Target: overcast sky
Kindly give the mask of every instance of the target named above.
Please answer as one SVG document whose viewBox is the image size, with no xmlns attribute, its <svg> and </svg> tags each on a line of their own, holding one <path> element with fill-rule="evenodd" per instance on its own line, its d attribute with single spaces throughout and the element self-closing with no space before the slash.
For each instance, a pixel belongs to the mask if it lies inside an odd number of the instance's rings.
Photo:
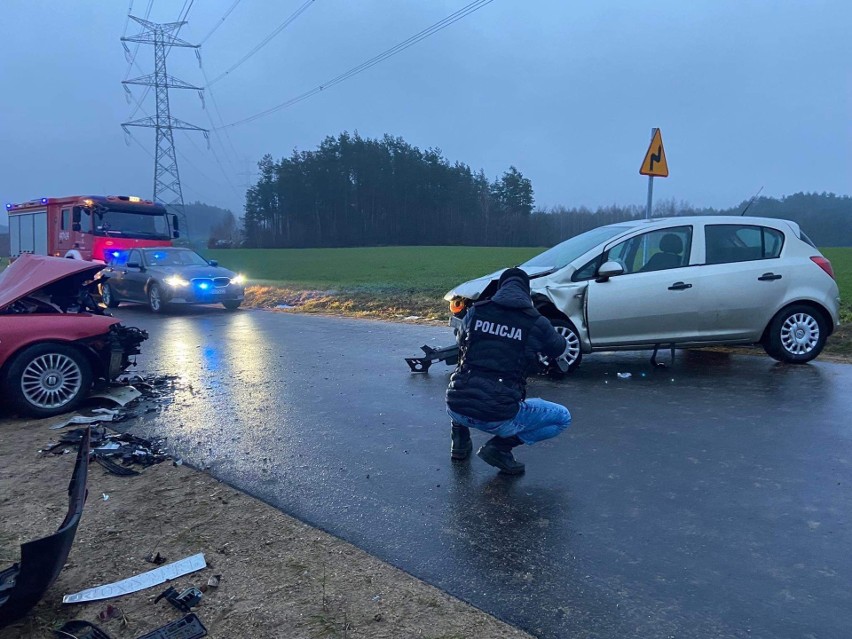
<svg viewBox="0 0 852 639">
<path fill-rule="evenodd" d="M 246 174 L 263 154 L 289 155 L 293 148 L 313 149 L 324 136 L 356 130 L 363 136 L 396 135 L 419 147 L 439 147 L 450 161 L 460 160 L 495 177 L 512 164 L 532 180 L 538 206 L 644 204 L 648 180 L 637 173 L 653 127 L 661 127 L 671 175 L 655 181 L 655 197 L 683 199 L 697 206 L 727 207 L 749 197 L 762 185 L 766 195 L 779 196 L 800 191 L 852 193 L 852 3 L 847 0 L 658 0 L 649 3 L 632 0 L 495 0 L 482 9 L 385 62 L 306 101 L 250 123 L 211 134 L 211 152 L 200 134 L 175 133 L 185 198 L 241 210 Z M 86 193 L 152 195 L 153 159 L 134 143 L 128 146 L 120 125 L 132 112 L 121 85 L 129 70 L 119 38 L 124 33 L 129 0 L 1 0 L 0 5 L 0 201 Z M 470 0 L 315 0 L 304 13 L 247 62 L 211 87 L 225 123 L 237 121 L 299 95 L 412 35 L 467 4 Z M 297 9 L 305 0 L 242 0 L 201 49 L 205 72 L 211 81 L 247 53 Z M 194 0 L 181 37 L 197 43 L 219 22 L 234 0 Z M 206 112 L 194 91 L 172 91 L 172 115 L 206 128 L 221 124 L 208 93 Z M 174 48 L 168 58 L 168 72 L 197 86 L 206 84 L 192 50 Z M 184 4 L 183 0 L 153 0 L 152 21 L 173 22 Z M 147 74 L 153 67 L 153 48 L 142 46 L 136 61 Z M 153 154 L 153 129 L 132 129 L 136 138 Z M 134 0 L 133 14 L 143 16 L 149 0 Z M 154 110 L 152 93 L 143 104 L 148 113 Z M 140 31 L 131 21 L 127 35 Z"/>
</svg>

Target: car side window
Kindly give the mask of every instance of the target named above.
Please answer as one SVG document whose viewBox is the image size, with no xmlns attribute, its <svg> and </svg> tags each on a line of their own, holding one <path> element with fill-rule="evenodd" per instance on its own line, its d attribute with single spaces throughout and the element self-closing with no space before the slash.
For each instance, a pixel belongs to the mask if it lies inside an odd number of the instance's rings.
<svg viewBox="0 0 852 639">
<path fill-rule="evenodd" d="M 572 275 L 571 280 L 574 282 L 586 281 L 594 278 L 601 263 L 601 256 L 597 256 L 581 267 Z"/>
<path fill-rule="evenodd" d="M 616 261 L 623 265 L 625 274 L 663 270 L 688 266 L 691 247 L 693 226 L 679 226 L 651 231 L 628 239 L 614 246 L 607 251 L 604 261 Z"/>
<path fill-rule="evenodd" d="M 779 230 L 760 226 L 727 224 L 729 225 L 706 225 L 705 230 L 705 246 L 706 264 L 718 264 L 767 259 L 779 258 L 783 246 L 784 236 Z"/>
</svg>

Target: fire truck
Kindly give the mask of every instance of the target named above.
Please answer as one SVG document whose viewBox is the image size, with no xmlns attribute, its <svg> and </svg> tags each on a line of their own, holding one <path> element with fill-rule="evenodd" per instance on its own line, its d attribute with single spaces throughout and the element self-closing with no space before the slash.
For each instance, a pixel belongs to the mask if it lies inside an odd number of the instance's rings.
<svg viewBox="0 0 852 639">
<path fill-rule="evenodd" d="M 43 198 L 17 204 L 5 204 L 9 218 L 11 253 L 13 259 L 25 253 L 107 262 L 134 248 L 170 246 L 173 238 L 179 238 L 178 216 L 168 214 L 164 206 L 135 196 L 69 196 L 57 198 Z"/>
</svg>

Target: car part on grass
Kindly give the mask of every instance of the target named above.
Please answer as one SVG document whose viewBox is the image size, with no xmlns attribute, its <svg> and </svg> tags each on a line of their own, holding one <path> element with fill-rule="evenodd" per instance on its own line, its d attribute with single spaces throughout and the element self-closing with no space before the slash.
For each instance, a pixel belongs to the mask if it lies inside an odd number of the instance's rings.
<svg viewBox="0 0 852 639">
<path fill-rule="evenodd" d="M 55 636 L 62 639 L 113 639 L 110 635 L 94 624 L 83 620 L 72 620 L 67 622 L 60 628 L 53 631 Z"/>
<path fill-rule="evenodd" d="M 200 639 L 207 636 L 207 630 L 193 612 L 183 617 L 151 632 L 139 637 L 138 639 Z"/>
<path fill-rule="evenodd" d="M 156 586 L 179 577 L 206 568 L 206 563 L 203 553 L 197 554 L 147 572 L 113 583 L 95 587 L 64 596 L 63 603 L 80 603 L 116 597 L 132 593 L 144 589 Z"/>
<path fill-rule="evenodd" d="M 203 596 L 201 591 L 194 587 L 188 588 L 179 593 L 174 587 L 171 586 L 155 598 L 154 603 L 158 602 L 162 599 L 164 599 L 181 612 L 190 612 L 191 608 L 197 605 Z"/>
<path fill-rule="evenodd" d="M 454 345 L 442 348 L 433 348 L 423 344 L 421 347 L 425 355 L 421 357 L 404 358 L 413 373 L 421 372 L 426 373 L 432 364 L 436 362 L 443 361 L 452 367 L 458 363 L 459 347 Z"/>
<path fill-rule="evenodd" d="M 81 518 L 87 494 L 88 459 L 90 450 L 89 428 L 81 440 L 68 491 L 69 506 L 65 518 L 56 533 L 47 537 L 23 544 L 21 548 L 21 561 L 0 572 L 0 628 L 23 617 L 44 595 L 56 579 L 66 562 Z"/>
</svg>

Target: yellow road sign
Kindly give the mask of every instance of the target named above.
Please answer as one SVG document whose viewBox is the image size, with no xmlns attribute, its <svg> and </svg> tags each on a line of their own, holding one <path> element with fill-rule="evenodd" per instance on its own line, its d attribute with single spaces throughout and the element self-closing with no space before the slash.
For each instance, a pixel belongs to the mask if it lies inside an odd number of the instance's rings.
<svg viewBox="0 0 852 639">
<path fill-rule="evenodd" d="M 660 129 L 655 129 L 655 132 L 641 167 L 640 174 L 644 175 L 660 177 L 668 177 L 669 173 L 664 149 Z"/>
</svg>

